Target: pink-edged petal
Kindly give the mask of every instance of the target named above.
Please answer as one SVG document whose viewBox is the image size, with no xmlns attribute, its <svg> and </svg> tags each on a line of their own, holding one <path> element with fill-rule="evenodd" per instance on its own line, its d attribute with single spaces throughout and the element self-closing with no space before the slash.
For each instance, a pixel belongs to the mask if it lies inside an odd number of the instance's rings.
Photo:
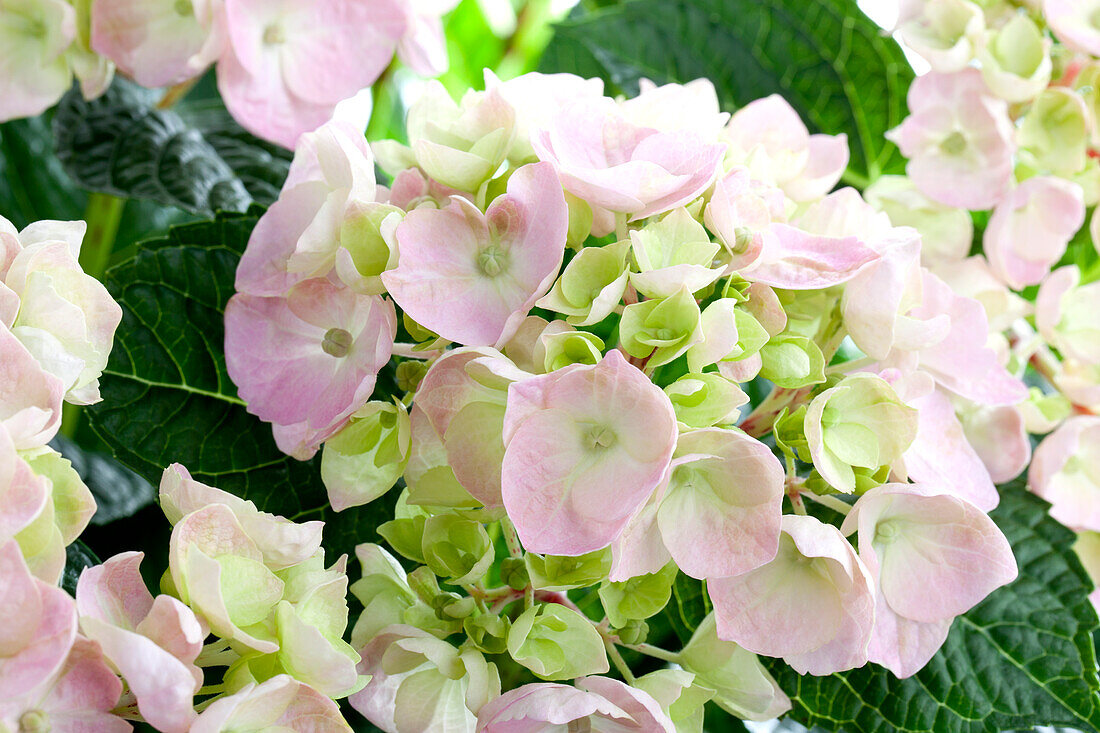
<svg viewBox="0 0 1100 733">
<path fill-rule="evenodd" d="M 939 485 L 947 492 L 969 501 L 984 511 L 991 511 L 999 502 L 999 495 L 987 469 L 969 442 L 949 400 L 941 392 L 933 392 L 925 397 L 909 400 L 908 404 L 918 410 L 918 422 L 917 435 L 902 459 L 908 477 L 914 481 Z"/>
<path fill-rule="evenodd" d="M 851 279 L 865 266 L 879 258 L 878 254 L 854 237 L 839 238 L 813 235 L 786 224 L 771 224 L 768 231 L 776 236 L 763 239 L 764 246 L 759 258 L 741 274 L 749 280 L 784 289 L 820 289 L 843 283 Z"/>
</svg>

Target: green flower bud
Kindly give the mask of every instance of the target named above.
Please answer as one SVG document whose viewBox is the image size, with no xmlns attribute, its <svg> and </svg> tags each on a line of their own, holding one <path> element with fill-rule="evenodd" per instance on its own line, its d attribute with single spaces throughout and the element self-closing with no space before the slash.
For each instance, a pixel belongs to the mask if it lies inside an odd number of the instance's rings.
<svg viewBox="0 0 1100 733">
<path fill-rule="evenodd" d="M 69 461 L 52 448 L 44 447 L 20 453 L 36 474 L 49 479 L 51 485 L 45 505 L 36 517 L 16 534 L 15 538 L 32 573 L 40 578 L 53 580 L 60 577 L 66 562 L 65 548 L 81 534 L 95 512 L 96 504 L 91 493 Z"/>
<path fill-rule="evenodd" d="M 783 334 L 769 341 L 761 350 L 762 365 L 760 375 L 780 387 L 794 389 L 825 382 L 824 369 L 826 365 L 824 356 L 817 344 L 805 337 Z"/>
<path fill-rule="evenodd" d="M 409 587 L 423 603 L 431 607 L 435 599 L 442 593 L 439 585 L 437 576 L 427 566 L 419 566 L 407 575 L 407 582 Z"/>
<path fill-rule="evenodd" d="M 428 366 L 424 362 L 417 360 L 410 360 L 399 363 L 396 368 L 395 378 L 398 388 L 404 392 L 415 392 L 428 370 Z"/>
<path fill-rule="evenodd" d="M 748 396 L 734 383 L 717 373 L 700 373 L 684 375 L 664 389 L 672 403 L 679 423 L 690 428 L 702 428 L 735 423 L 739 417 L 740 407 L 748 402 Z"/>
<path fill-rule="evenodd" d="M 392 488 L 401 476 L 408 462 L 411 439 L 411 421 L 404 405 L 396 400 L 392 403 L 370 401 L 354 414 L 350 422 L 325 443 L 321 463 L 321 475 L 333 507 L 337 511 L 371 502 Z"/>
<path fill-rule="evenodd" d="M 575 588 L 591 586 L 605 578 L 611 567 L 611 552 L 609 547 L 579 556 L 543 556 L 533 553 L 527 553 L 525 557 L 527 571 L 535 588 L 550 591 L 563 591 Z"/>
<path fill-rule="evenodd" d="M 645 642 L 648 636 L 649 630 L 648 624 L 643 620 L 632 619 L 626 622 L 625 626 L 614 628 L 613 632 L 624 644 L 640 644 Z"/>
<path fill-rule="evenodd" d="M 417 350 L 428 350 L 436 348 L 440 341 L 440 337 L 433 332 L 425 328 L 416 322 L 406 313 L 402 313 L 402 323 L 412 339 L 418 344 Z"/>
<path fill-rule="evenodd" d="M 787 326 L 783 334 L 806 337 L 813 340 L 820 331 L 827 318 L 831 317 L 839 300 L 837 289 L 831 289 L 802 291 L 780 290 L 776 292 L 787 318 Z"/>
<path fill-rule="evenodd" d="M 628 280 L 626 258 L 630 243 L 623 241 L 600 247 L 585 247 L 568 263 L 549 293 L 538 301 L 537 306 L 567 315 L 567 322 L 575 326 L 585 326 L 597 323 L 610 315 L 622 299 Z"/>
<path fill-rule="evenodd" d="M 436 596 L 433 600 L 432 606 L 440 620 L 463 620 L 475 612 L 476 608 L 476 602 L 474 598 L 469 596 L 461 596 L 455 593 L 446 592 Z"/>
<path fill-rule="evenodd" d="M 1050 81 L 1053 67 L 1050 55 L 1051 41 L 1045 37 L 1041 29 L 1026 14 L 1014 14 L 1009 21 L 982 44 L 979 51 L 982 75 L 987 85 L 996 96 L 1009 102 L 1023 102 L 1029 100 L 1045 88 Z"/>
<path fill-rule="evenodd" d="M 594 212 L 590 205 L 582 199 L 566 191 L 565 195 L 569 213 L 569 222 L 567 238 L 567 244 L 574 249 L 581 249 L 591 232 L 594 221 Z"/>
<path fill-rule="evenodd" d="M 1089 138 L 1089 122 L 1086 102 L 1078 93 L 1064 87 L 1049 87 L 1037 97 L 1021 122 L 1017 136 L 1025 164 L 1037 173 L 1048 172 L 1064 176 L 1071 176 L 1085 168 Z"/>
<path fill-rule="evenodd" d="M 510 622 L 507 618 L 491 614 L 482 614 L 475 616 L 467 616 L 463 622 L 463 629 L 473 646 L 487 654 L 501 654 L 507 651 L 507 640 L 510 628 Z"/>
<path fill-rule="evenodd" d="M 387 292 L 379 277 L 382 273 L 397 266 L 397 251 L 394 244 L 393 233 L 405 213 L 396 207 L 387 204 L 373 203 L 359 208 L 342 223 L 339 234 L 339 243 L 350 255 L 353 266 L 360 280 L 356 289 L 366 294 L 379 295 Z M 350 280 L 347 273 L 342 270 L 342 264 L 337 261 L 337 269 L 341 276 Z"/>
<path fill-rule="evenodd" d="M 563 331 L 565 332 L 543 334 L 540 338 L 545 350 L 544 367 L 548 373 L 572 364 L 580 364 L 591 365 L 598 363 L 602 357 L 603 342 L 597 335 L 584 331 Z"/>
<path fill-rule="evenodd" d="M 654 367 L 669 363 L 684 353 L 693 345 L 702 341 L 703 335 L 700 323 L 701 314 L 697 302 L 685 286 L 669 298 L 648 300 L 626 306 L 620 322 L 620 336 L 622 347 L 628 354 L 637 358 L 649 358 L 648 366 Z"/>
<path fill-rule="evenodd" d="M 422 550 L 426 565 L 439 576 L 447 578 L 449 583 L 460 585 L 474 581 L 484 575 L 495 558 L 493 544 L 482 524 L 450 514 L 443 514 L 426 519 L 422 540 Z"/>
<path fill-rule="evenodd" d="M 802 405 L 792 413 L 786 407 L 777 415 L 773 428 L 773 432 L 777 445 L 784 454 L 804 462 L 811 462 L 808 444 L 804 432 L 806 405 Z"/>
<path fill-rule="evenodd" d="M 639 271 L 630 274 L 630 281 L 638 291 L 651 298 L 671 297 L 682 287 L 694 294 L 718 280 L 724 271 L 724 267 L 715 267 L 716 258 L 721 250 L 721 245 L 712 242 L 705 228 L 683 207 L 672 211 L 658 221 L 647 224 L 643 229 L 631 232 L 632 251 Z"/>
<path fill-rule="evenodd" d="M 737 349 L 724 360 L 738 361 L 757 354 L 768 342 L 771 337 L 766 329 L 753 315 L 741 308 L 735 308 L 734 313 L 738 336 Z"/>
<path fill-rule="evenodd" d="M 393 549 L 403 556 L 415 562 L 421 563 L 425 562 L 422 552 L 422 543 L 427 516 L 422 515 L 412 517 L 395 519 L 384 523 L 377 528 L 378 534 L 382 536 Z"/>
<path fill-rule="evenodd" d="M 917 429 L 917 411 L 902 402 L 888 382 L 871 373 L 858 373 L 846 377 L 834 387 L 826 390 L 813 399 L 806 412 L 804 428 L 814 466 L 826 481 L 840 491 L 851 493 L 858 488 L 853 468 L 878 469 L 894 462 L 906 451 L 915 437 Z"/>
<path fill-rule="evenodd" d="M 507 648 L 512 658 L 542 679 L 551 680 L 562 680 L 593 674 L 603 674 L 610 670 L 602 638 L 590 621 L 573 610 L 559 604 L 545 603 L 529 608 L 514 621 L 508 635 Z"/>
<path fill-rule="evenodd" d="M 510 557 L 502 560 L 500 572 L 502 582 L 515 590 L 524 590 L 531 581 L 530 576 L 528 572 L 525 558 L 514 558 Z"/>
<path fill-rule="evenodd" d="M 667 604 L 671 596 L 671 590 L 677 574 L 676 564 L 670 563 L 656 573 L 642 575 L 620 582 L 605 581 L 598 591 L 609 621 L 613 627 L 620 628 L 626 626 L 628 622 L 646 619 L 661 611 Z"/>
</svg>

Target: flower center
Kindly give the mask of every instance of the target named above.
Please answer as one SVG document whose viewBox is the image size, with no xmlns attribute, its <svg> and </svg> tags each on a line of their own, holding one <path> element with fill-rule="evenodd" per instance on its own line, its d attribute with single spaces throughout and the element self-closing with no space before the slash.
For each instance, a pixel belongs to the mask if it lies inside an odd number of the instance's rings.
<svg viewBox="0 0 1100 733">
<path fill-rule="evenodd" d="M 614 432 L 605 426 L 596 425 L 591 427 L 587 433 L 586 438 L 586 443 L 589 449 L 594 449 L 601 448 L 606 449 L 612 447 L 615 443 L 617 438 Z"/>
<path fill-rule="evenodd" d="M 964 135 L 960 131 L 955 131 L 941 142 L 940 146 L 943 151 L 950 155 L 958 155 L 966 149 L 967 145 L 967 141 Z"/>
<path fill-rule="evenodd" d="M 496 277 L 507 268 L 507 252 L 494 244 L 480 251 L 477 258 L 477 263 L 480 270 L 486 275 L 490 277 Z"/>
<path fill-rule="evenodd" d="M 33 710 L 23 714 L 19 720 L 19 729 L 20 733 L 49 733 L 51 727 L 48 715 L 44 712 L 39 710 Z"/>
<path fill-rule="evenodd" d="M 321 346 L 322 350 L 326 353 L 337 358 L 343 358 L 349 353 L 353 340 L 352 336 L 348 331 L 338 328 L 332 328 L 325 333 Z"/>
<path fill-rule="evenodd" d="M 753 231 L 747 227 L 737 227 L 735 230 L 735 240 L 732 252 L 735 254 L 741 254 L 747 251 L 752 243 L 754 238 Z"/>
<path fill-rule="evenodd" d="M 891 544 L 900 536 L 900 529 L 896 523 L 891 521 L 887 521 L 877 525 L 875 533 L 875 542 L 883 544 Z"/>
<path fill-rule="evenodd" d="M 192 0 L 177 0 L 174 7 L 176 13 L 182 17 L 188 17 L 194 14 L 194 10 Z"/>
<path fill-rule="evenodd" d="M 268 45 L 275 45 L 282 44 L 285 40 L 285 35 L 282 27 L 277 24 L 271 24 L 266 27 L 263 34 L 263 42 Z"/>
</svg>

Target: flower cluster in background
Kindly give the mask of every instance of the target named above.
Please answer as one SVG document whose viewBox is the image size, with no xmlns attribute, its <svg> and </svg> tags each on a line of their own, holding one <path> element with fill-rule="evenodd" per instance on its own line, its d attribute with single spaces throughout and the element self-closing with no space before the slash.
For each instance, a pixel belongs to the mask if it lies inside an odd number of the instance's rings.
<svg viewBox="0 0 1100 733">
<path fill-rule="evenodd" d="M 226 365 L 250 411 L 271 424 L 281 449 L 302 460 L 321 452 L 321 474 L 336 510 L 373 501 L 404 480 L 394 517 L 378 531 L 411 571 L 378 544 L 359 546 L 363 577 L 351 589 L 366 608 L 351 637 L 370 682 L 349 701 L 382 730 L 526 730 L 553 723 L 598 727 L 604 717 L 639 730 L 700 730 L 707 699 L 747 720 L 774 718 L 790 705 L 756 656 L 781 657 L 801 674 L 825 675 L 875 662 L 906 678 L 921 668 L 943 643 L 953 619 L 1017 576 L 1008 542 L 986 513 L 997 505 L 1004 456 L 988 447 L 1004 426 L 998 415 L 1027 399 L 1027 389 L 994 346 L 985 309 L 923 265 L 921 235 L 912 226 L 897 226 L 849 187 L 832 192 L 849 160 L 845 138 L 811 134 L 786 102 L 771 96 L 724 115 L 709 81 L 643 87 L 634 99 L 607 98 L 598 79 L 532 74 L 503 82 L 488 74 L 485 88 L 454 99 L 432 83 L 408 111 L 408 143 L 364 142 L 361 128 L 343 114 L 300 140 L 287 186 L 253 231 L 226 314 Z M 682 650 L 647 644 L 648 621 L 667 604 L 677 576 L 703 581 L 714 610 Z M 393 361 L 403 400 L 371 401 L 378 372 Z M 636 678 L 624 654 L 678 664 Z M 375 162 L 392 180 L 378 185 Z M 613 667 L 627 685 L 602 676 Z"/>
<path fill-rule="evenodd" d="M 917 227 L 923 238 L 922 263 L 946 282 L 956 294 L 980 301 L 991 327 L 990 345 L 1004 364 L 1019 372 L 1029 363 L 1035 376 L 1027 399 L 989 409 L 963 409 L 963 424 L 984 435 L 974 445 L 987 457 L 994 480 L 1008 480 L 1029 466 L 1029 488 L 1053 504 L 1052 516 L 1081 533 L 1077 549 L 1095 578 L 1100 570 L 1100 512 L 1096 499 L 1100 478 L 1100 268 L 1093 257 L 1075 257 L 1070 243 L 1084 253 L 1100 243 L 1100 219 L 1094 214 L 1086 228 L 1086 212 L 1100 202 L 1100 38 L 1097 3 L 1048 0 L 1018 3 L 959 0 L 915 0 L 902 3 L 894 35 L 928 63 L 931 72 L 918 78 L 909 91 L 909 117 L 890 135 L 909 160 L 905 175 L 880 178 L 865 192 L 868 200 L 896 223 Z M 1046 436 L 1032 454 L 1030 436 Z"/>
<path fill-rule="evenodd" d="M 0 217 L 0 603 L 5 626 L 0 634 L 0 730 L 128 732 L 131 720 L 142 720 L 165 733 L 214 733 L 231 730 L 350 731 L 333 700 L 357 690 L 365 681 L 355 670 L 359 657 L 341 638 L 348 623 L 346 559 L 325 568 L 320 522 L 298 524 L 259 511 L 249 502 L 194 481 L 181 466 L 168 467 L 162 482 L 160 504 L 174 526 L 162 595 L 152 596 L 140 574 L 142 552 L 123 553 L 81 573 L 73 596 L 58 586 L 67 562 L 66 548 L 81 534 L 96 511 L 96 501 L 70 462 L 48 445 L 60 429 L 63 402 L 89 404 L 99 401 L 98 383 L 123 312 L 99 282 L 84 273 L 76 261 L 85 232 L 84 222 L 41 221 L 19 231 Z M 220 679 L 207 681 L 203 669 L 225 667 Z"/>
<path fill-rule="evenodd" d="M 77 77 L 88 100 L 102 94 L 116 71 L 149 88 L 185 84 L 215 65 L 219 89 L 229 111 L 246 129 L 264 139 L 292 148 L 301 134 L 314 129 L 331 117 L 337 103 L 372 85 L 389 65 L 395 54 L 416 73 L 434 77 L 447 69 L 447 51 L 441 18 L 458 0 L 296 0 L 288 3 L 263 0 L 28 0 L 0 8 L 0 121 L 37 115 L 57 102 Z"/>
</svg>

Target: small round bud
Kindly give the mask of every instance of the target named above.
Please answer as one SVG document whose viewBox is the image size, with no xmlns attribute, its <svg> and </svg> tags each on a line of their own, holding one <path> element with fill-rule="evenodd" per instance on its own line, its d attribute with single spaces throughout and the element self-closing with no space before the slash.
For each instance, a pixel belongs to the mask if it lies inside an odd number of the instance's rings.
<svg viewBox="0 0 1100 733">
<path fill-rule="evenodd" d="M 407 578 L 409 586 L 423 602 L 431 606 L 436 598 L 441 592 L 439 587 L 437 578 L 427 566 L 421 566 L 408 574 Z"/>
<path fill-rule="evenodd" d="M 426 374 L 428 370 L 427 365 L 420 361 L 413 360 L 411 361 L 404 361 L 397 365 L 396 372 L 396 382 L 399 389 L 405 392 L 411 392 L 415 391 Z"/>
<path fill-rule="evenodd" d="M 626 625 L 620 628 L 614 630 L 614 632 L 624 644 L 637 644 L 644 643 L 649 634 L 649 627 L 645 620 L 632 619 L 628 621 Z"/>
<path fill-rule="evenodd" d="M 487 654 L 503 654 L 507 648 L 507 639 L 510 626 L 510 621 L 506 618 L 490 614 L 482 614 L 475 616 L 468 616 L 463 623 L 464 630 L 472 644 L 481 651 Z"/>
<path fill-rule="evenodd" d="M 526 588 L 530 582 L 530 578 L 523 558 L 510 558 L 503 559 L 501 566 L 501 581 L 516 590 L 522 590 Z"/>
</svg>

